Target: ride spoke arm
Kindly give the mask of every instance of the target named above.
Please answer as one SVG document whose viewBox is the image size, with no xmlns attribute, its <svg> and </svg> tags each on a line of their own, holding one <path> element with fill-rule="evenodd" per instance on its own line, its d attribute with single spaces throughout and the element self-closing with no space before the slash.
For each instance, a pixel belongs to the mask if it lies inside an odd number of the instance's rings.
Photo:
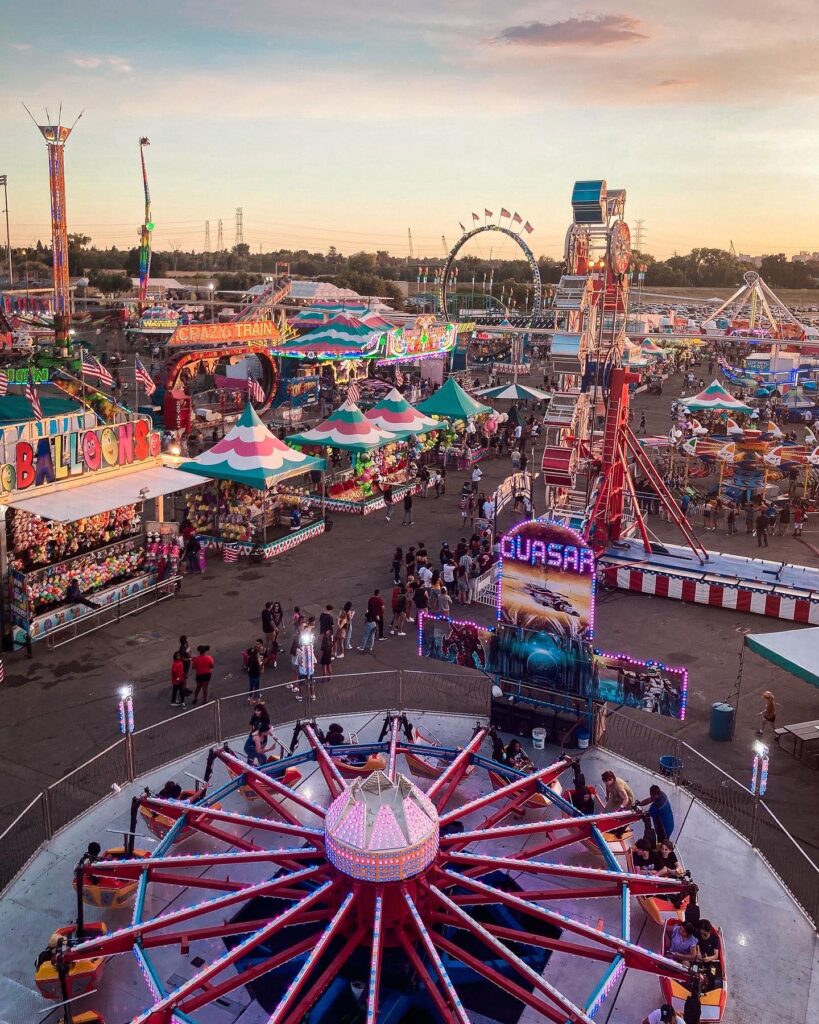
<svg viewBox="0 0 819 1024">
<path fill-rule="evenodd" d="M 556 780 L 572 764 L 571 760 L 565 759 L 529 775 L 523 775 L 497 790 L 492 791 L 442 815 L 440 821 L 441 828 L 457 819 L 479 810 L 483 807 L 508 798 L 525 788 L 540 783 L 547 785 Z"/>
<path fill-rule="evenodd" d="M 500 941 L 493 936 L 479 923 L 472 918 L 443 892 L 432 884 L 430 890 L 446 908 L 450 910 L 459 921 L 462 928 L 478 939 L 498 956 L 505 961 L 532 986 L 558 1007 L 564 1016 L 557 1019 L 568 1019 L 579 1024 L 593 1024 L 591 1018 L 580 1008 L 562 994 Z"/>
<path fill-rule="evenodd" d="M 477 753 L 488 733 L 488 729 L 484 727 L 477 731 L 470 741 L 438 778 L 432 784 L 426 792 L 427 797 L 432 801 L 438 811 L 442 811 L 451 797 L 469 766 L 473 752 Z"/>
<path fill-rule="evenodd" d="M 271 775 L 243 762 L 231 752 L 222 749 L 217 752 L 217 756 L 229 769 L 237 774 L 244 774 L 248 783 L 255 792 L 275 809 L 293 823 L 298 823 L 298 819 L 285 810 L 279 802 L 272 800 L 269 793 L 271 789 L 289 801 L 323 819 L 325 815 L 324 809 Z"/>
<path fill-rule="evenodd" d="M 455 885 L 494 896 L 496 901 L 514 910 L 530 914 L 562 929 L 568 930 L 609 948 L 622 955 L 626 966 L 680 980 L 687 978 L 689 972 L 677 962 L 635 945 L 627 940 L 607 933 L 562 914 L 548 910 L 528 900 L 455 872 L 445 871 L 445 875 L 449 885 Z M 446 896 L 448 906 L 457 906 L 453 900 Z M 459 912 L 466 917 L 464 911 Z"/>
<path fill-rule="evenodd" d="M 611 811 L 594 815 L 573 817 L 542 821 L 529 822 L 513 825 L 502 825 L 487 829 L 483 828 L 471 831 L 441 836 L 441 847 L 456 847 L 478 841 L 542 834 L 559 834 L 563 832 L 579 832 L 582 837 L 588 837 L 595 826 L 603 831 L 624 826 L 642 820 L 644 814 L 640 811 Z M 442 827 L 450 816 L 446 815 L 440 819 Z"/>
<path fill-rule="evenodd" d="M 685 892 L 690 886 L 689 881 L 641 874 L 557 863 L 521 860 L 512 858 L 480 855 L 460 852 L 454 852 L 446 856 L 446 863 L 470 866 L 485 866 L 485 873 L 496 870 L 513 871 L 573 879 L 583 879 L 611 883 L 618 889 L 622 885 L 627 886 L 632 895 L 640 896 L 676 892 Z M 603 895 L 602 890 L 591 893 Z"/>
<path fill-rule="evenodd" d="M 119 879 L 138 879 L 146 870 L 150 881 L 156 880 L 155 869 L 170 870 L 185 868 L 193 868 L 197 870 L 218 866 L 236 866 L 257 863 L 275 862 L 284 859 L 303 859 L 316 857 L 314 849 L 294 848 L 281 848 L 266 850 L 219 853 L 207 853 L 188 855 L 172 855 L 165 857 L 152 857 L 128 860 L 98 860 L 86 864 L 83 869 L 85 877 L 101 876 Z M 185 883 L 194 885 L 194 879 Z"/>
<path fill-rule="evenodd" d="M 280 822 L 245 814 L 226 811 L 220 808 L 191 806 L 182 802 L 146 796 L 143 800 L 143 804 L 164 813 L 170 812 L 176 815 L 182 810 L 186 815 L 186 823 L 192 827 L 205 831 L 212 821 L 238 825 L 243 828 L 273 832 L 279 834 L 297 837 L 318 846 L 323 844 L 323 830 L 302 825 L 293 825 L 287 822 Z M 231 840 L 239 846 L 238 837 L 231 836 Z"/>
<path fill-rule="evenodd" d="M 397 765 L 397 754 L 400 728 L 401 724 L 399 715 L 394 715 L 391 720 L 390 735 L 387 764 L 387 774 L 391 781 L 395 781 Z"/>
<path fill-rule="evenodd" d="M 406 956 L 437 1010 L 438 1016 L 443 1024 L 459 1024 L 459 1020 L 454 1011 L 447 1002 L 421 958 L 412 940 L 402 932 L 400 936 L 400 942 Z"/>
<path fill-rule="evenodd" d="M 383 890 L 379 889 L 376 893 L 374 904 L 374 911 L 372 933 L 372 942 L 370 962 L 370 972 L 368 982 L 368 991 L 366 1024 L 377 1024 L 381 966 L 382 934 Z"/>
<path fill-rule="evenodd" d="M 329 924 L 315 943 L 309 955 L 277 1005 L 273 1013 L 269 1017 L 268 1024 L 280 1024 L 287 1019 L 299 993 L 303 988 L 310 974 L 325 952 L 329 944 L 338 932 L 356 897 L 355 892 L 348 892 Z"/>
<path fill-rule="evenodd" d="M 608 949 L 597 949 L 577 943 L 494 924 L 484 923 L 483 927 L 495 937 L 506 942 L 519 943 L 582 957 L 606 963 L 612 963 L 618 954 Z M 458 923 L 451 915 L 435 912 L 433 917 L 439 924 L 459 927 Z"/>
<path fill-rule="evenodd" d="M 144 936 L 176 924 L 236 905 L 258 896 L 276 895 L 277 891 L 318 877 L 322 869 L 318 867 L 311 867 L 254 885 L 247 886 L 238 891 L 171 912 L 118 930 L 69 948 L 63 954 L 67 962 L 98 956 L 106 956 L 128 951 Z"/>
<path fill-rule="evenodd" d="M 160 935 L 154 934 L 143 937 L 140 943 L 142 949 L 179 945 L 183 948 L 187 948 L 194 942 L 204 940 L 254 932 L 266 925 L 270 919 L 267 917 L 250 921 L 235 921 L 194 929 L 185 929 Z M 303 912 L 299 918 L 299 924 L 305 924 L 326 921 L 333 911 L 329 906 L 319 910 Z M 296 897 L 284 897 L 282 893 L 275 894 L 283 898 L 300 899 L 305 895 L 303 891 Z"/>
<path fill-rule="evenodd" d="M 414 902 L 408 892 L 404 891 L 403 897 L 423 946 L 435 969 L 437 975 L 446 992 L 454 1019 L 464 1024 L 469 1024 L 469 1019 L 452 982 L 439 956 L 431 938 Z"/>
<path fill-rule="evenodd" d="M 133 1024 L 168 1024 L 177 1008 L 185 1011 L 184 1001 L 187 996 L 193 996 L 198 990 L 205 989 L 211 979 L 222 973 L 226 968 L 237 962 L 286 926 L 294 923 L 300 912 L 318 901 L 335 882 L 326 882 L 299 903 L 289 908 L 223 955 L 210 963 L 206 968 L 171 992 L 144 1013 L 134 1019 Z"/>
<path fill-rule="evenodd" d="M 319 741 L 314 730 L 310 724 L 304 724 L 302 728 L 310 744 L 316 755 L 316 760 L 330 792 L 331 799 L 334 799 L 348 788 L 346 783 L 339 770 L 325 748 Z"/>
</svg>

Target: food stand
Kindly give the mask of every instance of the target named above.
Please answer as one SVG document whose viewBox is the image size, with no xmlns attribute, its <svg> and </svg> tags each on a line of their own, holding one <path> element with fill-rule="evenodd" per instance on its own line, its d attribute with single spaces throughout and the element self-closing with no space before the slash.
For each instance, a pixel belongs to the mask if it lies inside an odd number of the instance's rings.
<svg viewBox="0 0 819 1024">
<path fill-rule="evenodd" d="M 211 448 L 194 459 L 181 464 L 180 471 L 210 478 L 211 483 L 197 492 L 188 503 L 187 514 L 205 550 L 221 551 L 228 561 L 254 552 L 267 560 L 324 532 L 325 524 L 319 508 L 304 502 L 298 494 L 283 486 L 285 481 L 308 472 L 319 474 L 324 470 L 325 461 L 292 449 L 271 433 L 248 402 L 242 415 L 231 430 Z"/>
<path fill-rule="evenodd" d="M 77 402 L 64 413 L 48 416 L 59 400 L 44 397 L 44 418 L 9 422 L 1 413 L 7 409 L 19 410 L 20 401 L 16 394 L 0 401 L 0 501 L 3 505 L 0 530 L 9 557 L 3 567 L 3 632 L 7 643 L 17 646 L 42 639 L 56 629 L 149 588 L 174 571 L 179 557 L 175 537 L 146 535 L 142 510 L 145 501 L 157 501 L 156 519 L 161 521 L 163 496 L 204 482 L 162 464 L 159 435 L 152 430 L 149 419 L 133 416 L 119 423 L 101 424 L 95 412 Z M 92 607 L 68 599 L 68 587 L 73 579 Z"/>
<path fill-rule="evenodd" d="M 310 430 L 287 438 L 290 443 L 300 447 L 307 447 L 323 453 L 328 448 L 350 453 L 351 467 L 335 472 L 331 477 L 326 497 L 311 493 L 304 495 L 304 499 L 314 506 L 323 501 L 330 511 L 367 515 L 385 507 L 383 492 L 385 486 L 390 484 L 394 502 L 401 501 L 407 492 L 416 493 L 417 483 L 407 481 L 409 465 L 406 441 L 411 432 L 383 430 L 370 421 L 352 401 L 346 400 L 330 417 Z"/>
<path fill-rule="evenodd" d="M 447 437 L 447 460 L 461 470 L 469 470 L 488 455 L 488 447 L 479 443 L 470 444 L 470 440 L 481 441 L 477 429 L 470 431 L 469 424 L 478 417 L 486 416 L 494 411 L 491 407 L 477 402 L 460 386 L 454 378 L 450 377 L 437 391 L 416 406 L 417 411 L 430 416 L 437 416 L 453 422 L 453 427 Z"/>
</svg>

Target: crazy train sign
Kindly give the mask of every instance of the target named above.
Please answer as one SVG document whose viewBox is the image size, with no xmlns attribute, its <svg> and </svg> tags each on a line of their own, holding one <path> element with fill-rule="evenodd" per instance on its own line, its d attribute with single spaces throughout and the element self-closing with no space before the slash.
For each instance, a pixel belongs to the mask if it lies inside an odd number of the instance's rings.
<svg viewBox="0 0 819 1024">
<path fill-rule="evenodd" d="M 56 434 L 31 441 L 19 440 L 14 447 L 14 461 L 8 461 L 0 467 L 0 493 L 25 491 L 39 486 L 153 460 L 161 454 L 160 434 L 151 431 L 149 421 L 141 419 L 120 424 Z"/>
</svg>

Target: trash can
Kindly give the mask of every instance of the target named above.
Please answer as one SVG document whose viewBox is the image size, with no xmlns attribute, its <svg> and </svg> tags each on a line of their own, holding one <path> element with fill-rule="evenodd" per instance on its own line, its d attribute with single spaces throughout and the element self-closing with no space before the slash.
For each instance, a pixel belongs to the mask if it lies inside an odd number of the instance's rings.
<svg viewBox="0 0 819 1024">
<path fill-rule="evenodd" d="M 722 702 L 712 703 L 709 736 L 716 741 L 727 741 L 731 740 L 733 733 L 735 710 L 733 706 Z"/>
<path fill-rule="evenodd" d="M 579 749 L 584 750 L 588 748 L 590 740 L 590 734 L 588 728 L 584 725 L 580 725 L 577 730 L 577 744 Z"/>
<path fill-rule="evenodd" d="M 541 727 L 534 727 L 531 733 L 533 748 L 537 750 L 543 750 L 545 747 L 546 737 L 547 733 L 545 728 Z"/>
<path fill-rule="evenodd" d="M 677 777 L 681 772 L 683 764 L 679 758 L 671 755 L 664 755 L 659 758 L 659 764 L 661 772 L 664 777 L 671 778 Z"/>
</svg>

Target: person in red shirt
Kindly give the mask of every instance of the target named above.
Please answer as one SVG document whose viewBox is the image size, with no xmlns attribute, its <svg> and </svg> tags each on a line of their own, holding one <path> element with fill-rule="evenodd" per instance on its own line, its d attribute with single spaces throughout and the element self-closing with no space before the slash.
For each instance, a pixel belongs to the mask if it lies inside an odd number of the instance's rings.
<svg viewBox="0 0 819 1024">
<path fill-rule="evenodd" d="M 185 708 L 184 697 L 185 681 L 186 675 L 183 661 L 180 652 L 176 651 L 173 655 L 171 670 L 172 693 L 171 706 Z"/>
<path fill-rule="evenodd" d="M 210 648 L 206 645 L 198 645 L 197 650 L 197 655 L 192 658 L 191 665 L 194 671 L 196 684 L 193 701 L 193 705 L 197 704 L 200 692 L 202 693 L 202 703 L 206 703 L 208 699 L 208 688 L 210 683 L 215 662 L 209 652 Z"/>
<path fill-rule="evenodd" d="M 378 640 L 384 641 L 384 622 L 385 604 L 384 600 L 380 595 L 380 589 L 375 589 L 368 601 L 367 609 L 378 627 Z"/>
</svg>

